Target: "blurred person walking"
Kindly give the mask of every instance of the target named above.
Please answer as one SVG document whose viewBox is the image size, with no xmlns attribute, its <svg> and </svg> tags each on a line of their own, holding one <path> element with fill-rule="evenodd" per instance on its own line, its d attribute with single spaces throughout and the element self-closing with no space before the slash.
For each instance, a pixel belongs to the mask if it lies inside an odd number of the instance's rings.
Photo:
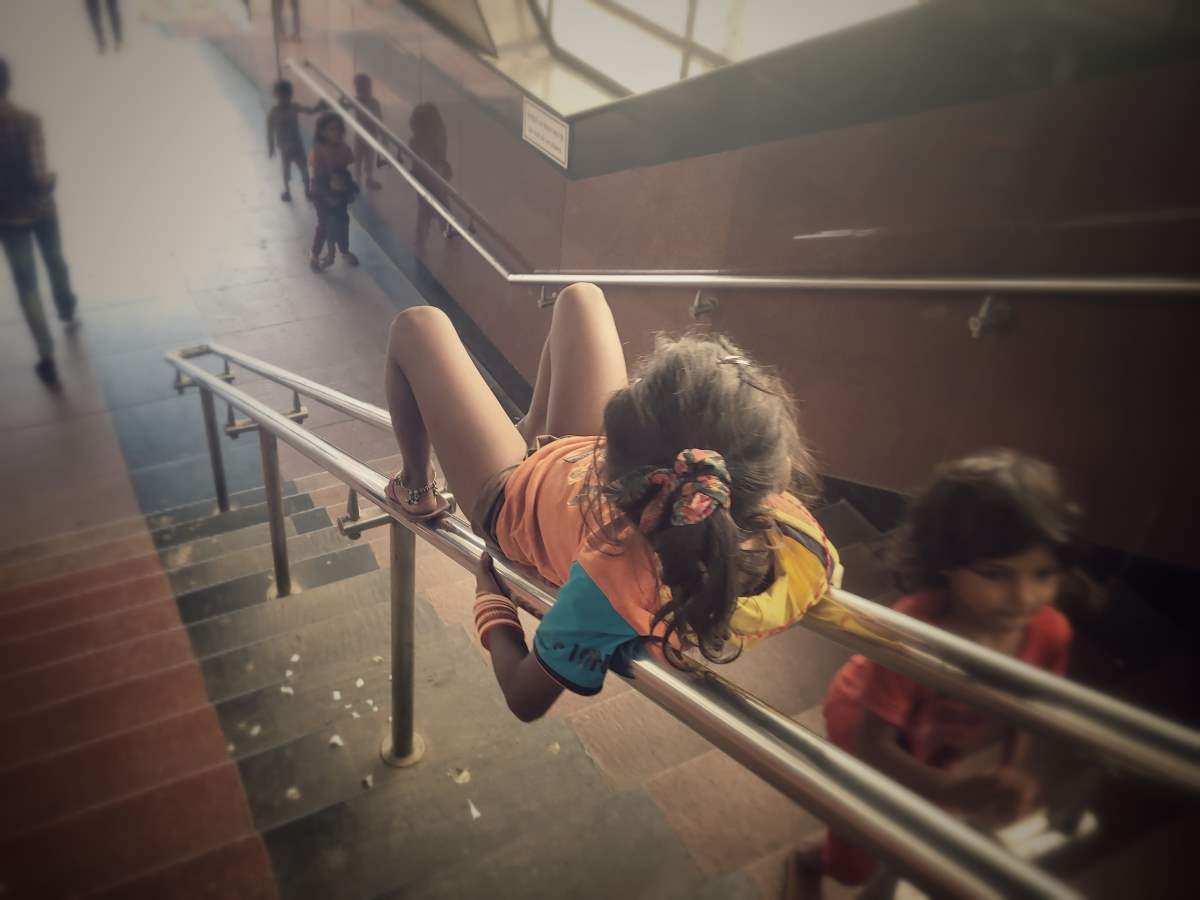
<svg viewBox="0 0 1200 900">
<path fill-rule="evenodd" d="M 0 235 L 23 313 L 33 335 L 39 358 L 34 370 L 41 381 L 52 388 L 58 385 L 53 338 L 47 324 L 39 291 L 33 245 L 37 241 L 51 282 L 54 301 L 60 320 L 69 324 L 74 322 L 77 302 L 70 285 L 68 269 L 62 254 L 61 237 L 53 195 L 56 176 L 47 169 L 42 126 L 39 117 L 12 104 L 8 98 L 10 75 L 7 63 L 0 58 Z"/>
<path fill-rule="evenodd" d="M 279 41 L 288 40 L 284 20 L 284 0 L 272 0 L 272 12 L 274 27 Z M 289 0 L 292 12 L 292 33 L 290 39 L 297 42 L 301 40 L 300 9 L 299 0 Z"/>
<path fill-rule="evenodd" d="M 103 26 L 100 0 L 85 0 L 85 4 L 100 53 L 104 53 L 107 48 Z M 114 48 L 119 51 L 122 44 L 122 33 L 119 0 L 105 0 L 113 41 Z"/>
</svg>

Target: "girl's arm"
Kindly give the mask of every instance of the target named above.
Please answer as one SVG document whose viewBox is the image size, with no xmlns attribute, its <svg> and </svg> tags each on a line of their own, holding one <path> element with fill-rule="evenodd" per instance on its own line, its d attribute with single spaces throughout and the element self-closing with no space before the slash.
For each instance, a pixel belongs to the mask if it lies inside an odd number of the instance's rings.
<svg viewBox="0 0 1200 900">
<path fill-rule="evenodd" d="M 481 639 L 491 655 L 495 676 L 510 709 L 521 721 L 529 722 L 539 718 L 548 710 L 564 689 L 548 674 L 527 647 L 514 605 L 510 614 L 505 610 L 497 611 L 495 605 L 491 606 L 492 615 L 480 615 L 480 598 L 476 605 L 477 626 L 481 626 L 485 619 L 503 618 L 505 622 L 492 622 Z M 490 555 L 484 554 L 477 575 L 477 598 L 488 595 L 504 599 L 506 595 L 495 579 Z"/>
<path fill-rule="evenodd" d="M 1011 820 L 1019 810 L 1024 794 L 1023 780 L 1006 768 L 994 773 L 961 776 L 921 763 L 899 745 L 899 728 L 868 711 L 864 711 L 859 738 L 858 754 L 865 762 L 934 803 L 954 805 L 996 823 Z"/>
<path fill-rule="evenodd" d="M 521 631 L 508 628 L 495 628 L 490 634 L 490 649 L 494 672 L 510 709 L 522 722 L 531 722 L 545 714 L 563 691 L 562 687 L 548 675 L 528 649 Z"/>
<path fill-rule="evenodd" d="M 865 709 L 859 734 L 858 755 L 867 763 L 922 796 L 935 802 L 941 801 L 950 788 L 951 780 L 949 773 L 920 762 L 900 746 L 900 732 L 897 727 Z"/>
</svg>

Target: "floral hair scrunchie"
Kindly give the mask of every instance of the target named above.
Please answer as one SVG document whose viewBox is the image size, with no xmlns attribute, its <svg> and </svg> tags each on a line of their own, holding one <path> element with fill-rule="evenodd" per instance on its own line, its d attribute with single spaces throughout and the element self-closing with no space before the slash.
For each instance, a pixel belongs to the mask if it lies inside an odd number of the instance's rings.
<svg viewBox="0 0 1200 900">
<path fill-rule="evenodd" d="M 718 508 L 728 509 L 730 505 L 730 488 L 728 471 L 723 457 L 715 451 L 699 449 L 686 449 L 677 454 L 672 469 L 662 468 L 623 479 L 621 485 L 627 496 L 641 497 L 657 489 L 657 493 L 644 509 L 639 519 L 639 529 L 647 534 L 656 530 L 662 521 L 668 501 L 672 501 L 669 525 L 675 526 L 693 525 L 704 521 Z"/>
</svg>

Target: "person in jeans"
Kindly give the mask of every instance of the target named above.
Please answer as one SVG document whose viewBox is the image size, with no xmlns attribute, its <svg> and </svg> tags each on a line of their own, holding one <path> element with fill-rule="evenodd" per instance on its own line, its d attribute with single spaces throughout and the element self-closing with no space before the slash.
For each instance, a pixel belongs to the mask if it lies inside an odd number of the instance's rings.
<svg viewBox="0 0 1200 900">
<path fill-rule="evenodd" d="M 8 99 L 10 77 L 7 63 L 0 58 L 0 237 L 12 274 L 20 305 L 34 337 L 39 359 L 35 367 L 36 375 L 51 388 L 58 385 L 53 338 L 47 323 L 39 291 L 33 245 L 37 241 L 50 279 L 54 301 L 60 320 L 68 324 L 74 322 L 77 302 L 70 285 L 68 269 L 63 257 L 57 213 L 52 195 L 56 177 L 47 169 L 41 119 L 15 106 Z"/>
<path fill-rule="evenodd" d="M 85 4 L 96 40 L 99 52 L 105 53 L 107 46 L 104 33 L 100 0 L 85 0 Z M 105 0 L 113 42 L 114 48 L 120 51 L 122 44 L 122 30 L 119 0 Z"/>
</svg>

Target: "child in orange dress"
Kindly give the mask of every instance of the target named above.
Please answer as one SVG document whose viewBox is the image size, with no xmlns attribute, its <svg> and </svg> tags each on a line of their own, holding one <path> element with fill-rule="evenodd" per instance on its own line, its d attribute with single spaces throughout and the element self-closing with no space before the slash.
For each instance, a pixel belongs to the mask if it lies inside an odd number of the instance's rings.
<svg viewBox="0 0 1200 900">
<path fill-rule="evenodd" d="M 895 609 L 1060 676 L 1066 671 L 1071 640 L 1070 622 L 1053 605 L 1064 574 L 1077 557 L 1077 510 L 1065 498 L 1055 470 L 1046 463 L 1005 449 L 971 456 L 939 467 L 931 484 L 915 499 L 899 543 L 897 566 L 900 585 L 911 592 L 894 605 Z M 854 657 L 834 676 L 823 705 L 829 739 L 923 796 L 981 823 L 999 824 L 1029 810 L 1040 789 L 1025 770 L 1029 738 L 969 706 L 860 655 Z M 866 884 L 879 869 L 870 853 L 832 832 L 821 847 L 800 853 L 795 860 L 803 896 L 815 896 L 821 873 L 849 885 Z M 1005 743 L 1002 765 L 986 774 L 966 775 L 956 772 L 956 763 L 998 738 Z"/>
<path fill-rule="evenodd" d="M 562 588 L 528 644 L 513 601 L 505 596 L 486 565 L 479 573 L 476 618 L 481 641 L 491 654 L 497 682 L 513 714 L 526 721 L 542 716 L 565 689 L 583 695 L 598 693 L 609 670 L 623 671 L 628 658 L 646 641 L 695 647 L 710 661 L 728 661 L 749 643 L 796 622 L 841 576 L 836 552 L 795 493 L 815 484 L 808 454 L 798 435 L 792 404 L 777 379 L 720 336 L 661 338 L 632 381 L 627 378 L 623 349 L 603 293 L 595 285 L 575 284 L 558 294 L 528 417 L 514 426 L 485 383 L 443 312 L 431 306 L 415 307 L 398 315 L 391 329 L 386 383 L 389 408 L 404 467 L 389 483 L 389 497 L 416 519 L 444 515 L 448 505 L 433 478 L 431 449 L 476 530 L 493 547 Z"/>
</svg>

